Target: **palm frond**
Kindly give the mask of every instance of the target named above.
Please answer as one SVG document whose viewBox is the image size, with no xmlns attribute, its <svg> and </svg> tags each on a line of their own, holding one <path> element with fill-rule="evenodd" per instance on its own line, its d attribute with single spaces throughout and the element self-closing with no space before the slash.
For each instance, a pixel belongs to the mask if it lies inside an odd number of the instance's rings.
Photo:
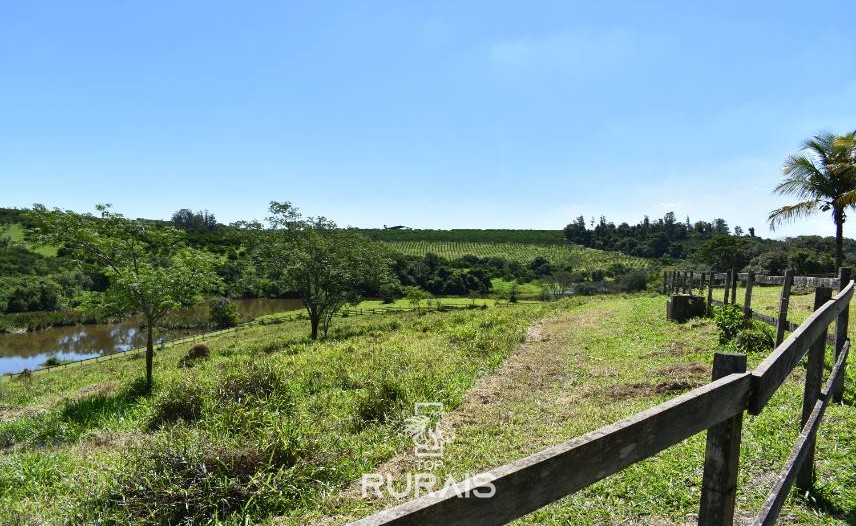
<svg viewBox="0 0 856 526">
<path fill-rule="evenodd" d="M 832 150 L 836 138 L 834 134 L 824 131 L 805 141 L 802 146 L 802 150 L 807 151 L 819 161 L 822 166 L 825 166 L 829 160 L 829 154 Z"/>
<path fill-rule="evenodd" d="M 856 189 L 842 193 L 835 201 L 837 205 L 844 207 L 856 207 Z"/>
<path fill-rule="evenodd" d="M 803 199 L 814 197 L 816 193 L 814 189 L 825 177 L 818 167 L 809 159 L 802 155 L 792 155 L 787 158 L 783 167 L 783 172 L 785 179 L 775 188 L 775 192 L 784 195 L 793 195 Z"/>
<path fill-rule="evenodd" d="M 817 212 L 823 204 L 819 199 L 811 199 L 792 205 L 788 205 L 771 211 L 768 217 L 769 225 L 771 230 L 775 230 L 776 227 L 788 222 L 801 218 L 810 216 Z"/>
</svg>

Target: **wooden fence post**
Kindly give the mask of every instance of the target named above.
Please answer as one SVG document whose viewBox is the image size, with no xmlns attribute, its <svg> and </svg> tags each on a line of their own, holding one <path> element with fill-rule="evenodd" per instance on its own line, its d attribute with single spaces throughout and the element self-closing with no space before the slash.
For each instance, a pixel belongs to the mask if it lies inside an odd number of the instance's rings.
<svg viewBox="0 0 856 526">
<path fill-rule="evenodd" d="M 752 316 L 751 302 L 752 300 L 752 291 L 755 277 L 754 272 L 750 270 L 747 274 L 746 285 L 743 310 L 745 319 L 745 324 L 747 327 L 751 324 Z"/>
<path fill-rule="evenodd" d="M 714 276 L 714 272 L 710 272 L 708 279 L 708 292 L 707 297 L 708 313 L 712 312 L 713 306 L 713 289 L 715 280 Z"/>
<path fill-rule="evenodd" d="M 699 526 L 731 526 L 733 521 L 739 464 L 739 457 L 743 415 L 742 412 L 736 416 L 708 429 L 702 485 L 700 509 L 698 520 Z M 713 381 L 735 373 L 742 373 L 746 371 L 746 355 L 716 353 L 714 357 L 713 372 Z"/>
<path fill-rule="evenodd" d="M 667 271 L 663 271 L 663 277 L 662 292 L 665 296 L 667 293 Z"/>
<path fill-rule="evenodd" d="M 724 278 L 724 292 L 723 305 L 728 304 L 730 290 L 731 288 L 731 270 L 726 270 Z"/>
<path fill-rule="evenodd" d="M 805 426 L 820 396 L 825 353 L 827 331 L 825 331 L 811 345 L 808 355 L 808 360 L 806 372 L 801 423 L 801 428 Z M 797 474 L 796 483 L 797 487 L 803 490 L 808 490 L 814 482 L 814 458 L 815 442 L 812 440 L 806 444 L 808 451 L 806 458 Z M 815 290 L 814 312 L 832 298 L 832 288 L 820 287 Z"/>
<path fill-rule="evenodd" d="M 788 321 L 787 319 L 788 313 L 790 292 L 794 277 L 793 270 L 788 269 L 785 271 L 783 287 L 780 299 L 779 310 L 776 328 L 776 339 L 775 344 L 777 348 L 783 341 L 785 332 L 788 327 Z"/>
<path fill-rule="evenodd" d="M 688 276 L 687 287 L 687 291 L 685 291 L 689 294 L 692 294 L 693 290 L 694 271 L 689 271 Z"/>
<path fill-rule="evenodd" d="M 836 321 L 835 351 L 834 352 L 836 362 L 848 337 L 849 311 L 849 305 L 841 312 Z M 842 373 L 833 385 L 832 394 L 834 403 L 840 403 L 842 399 L 844 388 L 844 381 L 846 374 L 846 362 L 842 366 Z M 839 291 L 843 290 L 849 283 L 851 279 L 851 270 L 848 266 L 839 268 Z"/>
<path fill-rule="evenodd" d="M 736 305 L 736 299 L 737 287 L 739 280 L 737 269 L 736 268 L 732 270 L 731 294 L 731 303 Z"/>
</svg>

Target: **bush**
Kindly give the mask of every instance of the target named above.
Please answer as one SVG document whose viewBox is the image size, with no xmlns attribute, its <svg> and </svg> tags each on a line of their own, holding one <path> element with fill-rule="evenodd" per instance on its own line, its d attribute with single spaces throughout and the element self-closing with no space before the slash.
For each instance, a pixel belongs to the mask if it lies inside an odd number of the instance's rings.
<svg viewBox="0 0 856 526">
<path fill-rule="evenodd" d="M 193 434 L 171 432 L 156 436 L 144 445 L 133 448 L 121 469 L 112 473 L 104 492 L 95 496 L 81 509 L 85 514 L 94 509 L 99 522 L 110 524 L 198 524 L 211 522 L 213 517 L 224 519 L 233 514 L 246 513 L 269 505 L 283 493 L 281 486 L 285 481 L 275 479 L 277 475 L 256 476 L 268 470 L 268 454 L 254 447 L 230 448 L 214 443 L 211 439 Z M 81 516 L 75 522 L 91 522 Z"/>
<path fill-rule="evenodd" d="M 593 282 L 602 282 L 606 275 L 604 271 L 599 269 L 596 269 L 591 271 L 590 275 Z"/>
<path fill-rule="evenodd" d="M 647 287 L 649 277 L 647 273 L 642 271 L 634 271 L 621 276 L 619 279 L 625 291 L 630 292 L 644 291 Z"/>
<path fill-rule="evenodd" d="M 239 319 L 239 314 L 236 305 L 227 298 L 223 297 L 216 297 L 209 300 L 209 323 L 213 329 L 222 329 L 237 326 Z"/>
<path fill-rule="evenodd" d="M 369 384 L 363 394 L 359 397 L 357 407 L 357 414 L 363 423 L 373 422 L 378 423 L 384 423 L 393 420 L 394 416 L 402 412 L 407 397 L 405 386 L 389 378 L 384 378 L 378 381 L 374 381 Z"/>
<path fill-rule="evenodd" d="M 599 287 L 592 283 L 579 283 L 574 287 L 574 292 L 579 295 L 586 296 L 596 295 L 599 291 Z"/>
<path fill-rule="evenodd" d="M 744 326 L 745 322 L 745 316 L 742 307 L 732 304 L 728 304 L 713 308 L 713 320 L 719 330 L 719 339 L 721 343 L 727 343 L 733 340 Z"/>
<path fill-rule="evenodd" d="M 735 347 L 741 352 L 746 353 L 766 353 L 773 349 L 775 345 L 774 333 L 772 327 L 766 325 L 756 324 L 751 328 L 742 330 L 738 332 L 734 342 Z"/>
<path fill-rule="evenodd" d="M 184 381 L 173 385 L 155 401 L 154 410 L 148 421 L 148 427 L 153 430 L 180 422 L 178 421 L 192 422 L 201 418 L 203 410 L 204 398 L 202 388 L 188 381 Z"/>
<path fill-rule="evenodd" d="M 224 401 L 243 402 L 250 399 L 259 400 L 269 399 L 277 395 L 284 395 L 290 400 L 290 396 L 288 384 L 283 374 L 267 361 L 250 361 L 245 367 L 237 363 L 238 368 L 228 373 L 223 379 L 218 391 L 219 398 Z"/>
<path fill-rule="evenodd" d="M 379 297 L 382 301 L 382 303 L 387 304 L 392 303 L 402 295 L 402 291 L 401 287 L 397 284 L 390 283 L 386 283 L 379 286 L 378 293 Z"/>
</svg>

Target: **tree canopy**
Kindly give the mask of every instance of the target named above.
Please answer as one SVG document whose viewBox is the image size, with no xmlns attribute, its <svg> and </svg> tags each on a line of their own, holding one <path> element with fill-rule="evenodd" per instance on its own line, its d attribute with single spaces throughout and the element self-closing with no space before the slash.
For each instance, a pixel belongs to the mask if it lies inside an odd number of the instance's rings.
<svg viewBox="0 0 856 526">
<path fill-rule="evenodd" d="M 284 286 L 296 292 L 303 301 L 310 319 L 312 340 L 318 337 L 319 328 L 326 334 L 334 315 L 345 305 L 358 303 L 367 289 L 377 290 L 382 282 L 392 280 L 389 272 L 390 262 L 383 249 L 354 230 L 336 228 L 335 223 L 323 217 L 304 217 L 290 202 L 272 202 L 266 228 L 259 230 L 257 239 L 256 256 L 258 264 L 273 279 L 283 282 Z"/>
<path fill-rule="evenodd" d="M 120 214 L 112 212 L 109 205 L 96 205 L 99 216 L 55 209 L 50 210 L 41 205 L 34 205 L 31 218 L 41 243 L 64 247 L 73 259 L 83 264 L 94 262 L 100 265 L 109 282 L 104 291 L 90 293 L 85 304 L 88 308 L 116 316 L 140 313 L 144 318 L 147 331 L 146 382 L 150 390 L 152 382 L 153 329 L 169 311 L 196 303 L 203 292 L 216 288 L 221 283 L 214 270 L 214 257 L 208 253 L 183 246 L 181 232 L 171 227 L 154 227 L 142 221 L 128 219 Z"/>
<path fill-rule="evenodd" d="M 786 160 L 783 169 L 784 180 L 776 186 L 774 191 L 782 195 L 797 198 L 797 202 L 771 211 L 768 218 L 771 230 L 782 224 L 812 215 L 818 212 L 831 212 L 836 229 L 835 258 L 835 268 L 842 266 L 843 254 L 843 226 L 846 220 L 846 209 L 856 206 L 856 131 L 839 136 L 830 133 L 823 133 L 805 141 L 802 146 L 803 153 L 789 156 Z"/>
</svg>

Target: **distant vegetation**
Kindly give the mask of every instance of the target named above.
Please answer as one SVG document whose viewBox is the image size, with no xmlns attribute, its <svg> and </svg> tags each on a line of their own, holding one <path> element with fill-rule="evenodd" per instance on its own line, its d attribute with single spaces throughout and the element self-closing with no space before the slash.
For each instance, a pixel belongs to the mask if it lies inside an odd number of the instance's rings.
<svg viewBox="0 0 856 526">
<path fill-rule="evenodd" d="M 386 258 L 391 263 L 391 276 L 382 280 L 362 280 L 358 285 L 360 296 L 376 296 L 392 300 L 403 296 L 403 287 L 416 286 L 434 295 L 481 295 L 493 292 L 493 282 L 514 283 L 522 295 L 546 288 L 558 290 L 550 285 L 566 279 L 553 277 L 555 272 L 564 272 L 578 283 L 614 278 L 634 270 L 651 268 L 650 262 L 615 252 L 609 253 L 577 246 L 564 241 L 560 230 L 412 230 L 404 228 L 391 228 L 383 230 L 334 229 L 346 237 L 359 236 L 361 245 L 371 246 L 370 253 Z M 107 291 L 110 281 L 103 263 L 94 258 L 80 258 L 56 235 L 52 244 L 37 244 L 32 218 L 26 210 L 0 209 L 0 314 L 39 311 L 67 312 L 84 304 L 90 294 Z M 301 297 L 300 280 L 288 279 L 270 265 L 272 245 L 258 235 L 273 236 L 273 232 L 262 233 L 263 225 L 254 222 L 225 225 L 218 223 L 212 212 L 181 209 L 168 221 L 139 219 L 133 221 L 150 232 L 169 231 L 179 245 L 213 254 L 215 270 L 223 286 L 216 293 L 235 298 L 278 297 Z M 19 327 L 35 328 L 50 320 L 64 321 L 79 319 L 76 315 L 38 316 L 38 323 Z M 17 320 L 10 318 L 0 329 L 12 327 Z"/>
<path fill-rule="evenodd" d="M 758 273 L 779 274 L 789 267 L 799 274 L 819 274 L 835 272 L 835 237 L 800 236 L 779 240 L 767 239 L 757 236 L 754 228 L 731 227 L 721 218 L 711 221 L 678 221 L 674 213 L 669 212 L 662 218 L 651 220 L 647 216 L 635 226 L 624 223 L 617 225 L 604 217 L 588 222 L 581 216 L 567 226 L 564 231 L 568 242 L 602 250 L 619 251 L 626 254 L 657 260 L 663 265 L 672 265 L 700 270 L 723 270 L 735 268 L 742 271 L 750 269 Z M 856 240 L 843 239 L 844 261 L 856 261 Z"/>
<path fill-rule="evenodd" d="M 841 267 L 843 260 L 843 229 L 847 214 L 847 210 L 856 207 L 856 131 L 839 136 L 826 132 L 804 142 L 802 149 L 804 153 L 788 157 L 783 168 L 784 180 L 774 189 L 777 193 L 799 199 L 796 203 L 771 211 L 769 217 L 771 227 L 813 215 L 819 212 L 830 212 L 836 228 L 835 245 L 835 268 Z"/>
<path fill-rule="evenodd" d="M 372 240 L 390 242 L 406 242 L 411 241 L 455 243 L 512 243 L 545 245 L 558 244 L 564 244 L 565 240 L 561 230 L 539 230 L 483 229 L 452 229 L 448 230 L 430 229 L 411 229 L 404 227 L 394 227 L 382 229 L 360 229 L 358 230 Z"/>
<path fill-rule="evenodd" d="M 431 253 L 448 260 L 454 260 L 471 256 L 483 259 L 494 258 L 528 265 L 538 258 L 543 258 L 554 265 L 568 265 L 581 270 L 606 269 L 610 264 L 619 263 L 629 268 L 646 268 L 650 263 L 640 258 L 631 257 L 615 252 L 606 252 L 588 249 L 574 245 L 566 244 L 543 245 L 515 243 L 488 243 L 424 241 L 386 242 L 393 251 L 409 256 L 422 256 Z"/>
</svg>

